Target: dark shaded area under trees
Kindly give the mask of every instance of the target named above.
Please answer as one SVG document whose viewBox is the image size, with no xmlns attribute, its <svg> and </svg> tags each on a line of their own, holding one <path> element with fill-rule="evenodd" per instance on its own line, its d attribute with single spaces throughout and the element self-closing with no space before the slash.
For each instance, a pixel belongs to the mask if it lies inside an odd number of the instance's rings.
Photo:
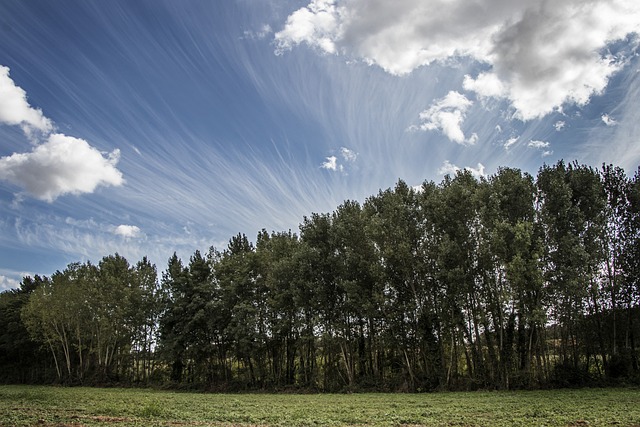
<svg viewBox="0 0 640 427">
<path fill-rule="evenodd" d="M 401 182 L 363 202 L 346 201 L 330 214 L 313 214 L 303 219 L 299 236 L 291 232 L 260 232 L 254 244 L 242 234 L 232 237 L 224 251 L 195 252 L 187 264 L 173 254 L 159 280 L 156 268 L 146 258 L 133 265 L 119 255 L 106 256 L 97 264 L 75 263 L 49 277 L 25 277 L 19 289 L 0 293 L 0 382 L 37 383 L 155 385 L 213 390 L 312 390 L 323 391 L 372 390 L 415 391 L 490 388 L 500 389 L 640 383 L 640 171 L 631 179 L 619 167 L 603 166 L 599 171 L 583 165 L 559 163 L 541 168 L 536 178 L 515 169 L 503 168 L 490 178 L 478 180 L 466 171 L 437 183 L 425 182 L 418 191 Z"/>
</svg>

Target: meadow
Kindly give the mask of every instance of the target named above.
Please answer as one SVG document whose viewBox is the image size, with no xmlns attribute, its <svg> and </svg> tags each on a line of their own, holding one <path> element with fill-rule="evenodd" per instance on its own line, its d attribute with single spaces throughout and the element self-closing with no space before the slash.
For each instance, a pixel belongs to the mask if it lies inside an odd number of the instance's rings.
<svg viewBox="0 0 640 427">
<path fill-rule="evenodd" d="M 411 394 L 210 394 L 138 389 L 26 386 L 0 386 L 0 426 L 78 427 L 83 426 L 217 426 L 427 426 L 640 426 L 640 389 L 590 389 L 502 392 L 486 392 Z"/>
</svg>

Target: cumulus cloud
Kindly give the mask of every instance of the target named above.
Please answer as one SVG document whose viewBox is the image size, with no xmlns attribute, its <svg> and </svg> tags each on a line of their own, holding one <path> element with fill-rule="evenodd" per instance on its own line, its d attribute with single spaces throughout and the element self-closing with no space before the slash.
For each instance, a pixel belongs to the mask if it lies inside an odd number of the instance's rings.
<svg viewBox="0 0 640 427">
<path fill-rule="evenodd" d="M 337 162 L 337 157 L 335 156 L 330 156 L 326 158 L 325 162 L 322 163 L 321 168 L 329 170 L 336 171 L 339 169 Z"/>
<path fill-rule="evenodd" d="M 125 238 L 136 238 L 141 236 L 141 232 L 140 228 L 134 225 L 127 225 L 123 224 L 118 226 L 113 230 L 113 234 L 121 236 Z"/>
<path fill-rule="evenodd" d="M 321 164 L 321 168 L 329 170 L 336 172 L 345 172 L 345 168 L 351 167 L 348 164 L 353 164 L 357 161 L 358 153 L 346 147 L 340 147 L 339 154 L 342 159 L 341 161 L 335 154 L 325 158 L 325 161 Z"/>
<path fill-rule="evenodd" d="M 472 134 L 468 139 L 464 134 L 461 128 L 463 122 L 467 111 L 474 103 L 468 99 L 463 95 L 455 91 L 450 91 L 445 97 L 438 100 L 428 109 L 420 113 L 419 117 L 424 122 L 418 127 L 422 130 L 439 130 L 449 139 L 454 142 L 465 145 L 473 145 L 477 140 L 477 134 Z"/>
<path fill-rule="evenodd" d="M 530 140 L 528 144 L 527 143 L 527 147 L 534 149 L 536 149 L 542 151 L 541 157 L 547 157 L 553 154 L 553 151 L 548 149 L 550 147 L 550 143 L 548 141 L 534 140 Z"/>
<path fill-rule="evenodd" d="M 607 114 L 603 114 L 601 117 L 602 120 L 605 125 L 610 126 L 614 126 L 618 124 L 618 122 Z"/>
<path fill-rule="evenodd" d="M 11 125 L 20 125 L 25 132 L 29 135 L 34 131 L 39 131 L 45 133 L 51 132 L 53 128 L 52 122 L 44 116 L 41 110 L 31 107 L 27 99 L 26 92 L 14 83 L 10 76 L 10 68 L 0 65 L 0 123 Z"/>
<path fill-rule="evenodd" d="M 555 130 L 559 132 L 563 130 L 566 126 L 566 122 L 564 121 L 557 121 L 554 125 Z"/>
<path fill-rule="evenodd" d="M 341 147 L 340 152 L 344 160 L 351 163 L 355 162 L 357 159 L 357 153 L 345 147 Z"/>
<path fill-rule="evenodd" d="M 20 282 L 17 280 L 11 278 L 4 275 L 0 275 L 0 292 L 11 289 L 14 289 L 19 288 Z"/>
<path fill-rule="evenodd" d="M 85 140 L 53 132 L 54 127 L 51 121 L 43 115 L 42 111 L 29 105 L 25 91 L 14 83 L 9 74 L 9 68 L 0 65 L 0 123 L 10 125 L 20 125 L 27 137 L 31 138 L 35 133 L 39 133 L 36 143 L 43 140 L 46 142 L 35 146 L 30 153 L 16 153 L 0 158 L 0 180 L 9 182 L 24 189 L 33 196 L 39 199 L 52 202 L 58 197 L 65 194 L 73 194 L 92 193 L 99 185 L 116 186 L 123 184 L 122 174 L 116 167 L 120 153 L 117 149 L 105 156 Z"/>
<path fill-rule="evenodd" d="M 445 175 L 449 174 L 450 175 L 455 175 L 461 168 L 453 164 L 448 160 L 445 160 L 445 161 L 442 166 L 437 170 L 438 174 Z"/>
<path fill-rule="evenodd" d="M 507 89 L 503 83 L 496 74 L 490 73 L 480 73 L 476 79 L 474 79 L 469 75 L 465 75 L 463 86 L 465 90 L 475 92 L 482 97 L 502 97 L 507 93 Z"/>
<path fill-rule="evenodd" d="M 17 153 L 0 158 L 0 180 L 5 180 L 25 189 L 31 195 L 41 200 L 52 202 L 58 197 L 65 194 L 73 194 L 92 193 L 99 185 L 110 186 L 120 186 L 124 181 L 121 173 L 116 167 L 119 157 L 119 150 L 115 150 L 105 157 L 100 151 L 90 145 L 84 140 L 60 134 L 51 134 L 46 142 L 36 147 L 29 153 Z"/>
<path fill-rule="evenodd" d="M 336 53 L 336 48 L 335 41 L 340 33 L 341 12 L 345 9 L 336 7 L 335 2 L 331 0 L 313 0 L 308 6 L 299 9 L 289 16 L 283 30 L 275 34 L 276 47 L 276 53 L 281 53 L 292 48 L 294 46 L 302 43 L 306 43 L 327 53 Z"/>
<path fill-rule="evenodd" d="M 462 168 L 456 165 L 451 163 L 448 159 L 443 164 L 438 170 L 438 174 L 445 175 L 455 175 L 459 171 L 463 169 L 470 172 L 474 176 L 477 178 L 482 178 L 486 177 L 485 167 L 482 163 L 478 163 L 475 168 L 469 166 Z"/>
<path fill-rule="evenodd" d="M 288 17 L 282 30 L 275 34 L 276 53 L 281 53 L 303 43 L 328 54 L 341 54 L 377 65 L 393 75 L 406 74 L 421 66 L 458 57 L 469 57 L 485 65 L 485 69 L 477 75 L 465 77 L 463 87 L 484 97 L 506 98 L 514 108 L 514 117 L 525 120 L 541 117 L 559 108 L 565 103 L 583 105 L 589 102 L 590 97 L 603 91 L 610 77 L 625 64 L 624 56 L 607 54 L 607 46 L 632 34 L 640 33 L 640 3 L 635 0 L 568 0 L 561 2 L 530 0 L 483 0 L 472 2 L 464 0 L 398 0 L 393 2 L 380 0 L 312 0 L 308 5 L 295 11 Z M 636 36 L 631 42 L 637 46 L 639 40 Z"/>
</svg>

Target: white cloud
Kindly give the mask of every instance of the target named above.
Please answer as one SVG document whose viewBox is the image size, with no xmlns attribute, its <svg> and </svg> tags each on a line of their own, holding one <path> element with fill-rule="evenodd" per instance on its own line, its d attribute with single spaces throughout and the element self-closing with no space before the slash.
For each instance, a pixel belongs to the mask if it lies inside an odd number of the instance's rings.
<svg viewBox="0 0 640 427">
<path fill-rule="evenodd" d="M 618 124 L 618 122 L 607 114 L 603 114 L 601 117 L 602 120 L 605 125 L 610 126 L 614 126 Z"/>
<path fill-rule="evenodd" d="M 29 153 L 17 153 L 0 158 L 0 180 L 8 181 L 24 189 L 33 196 L 41 200 L 51 202 L 61 195 L 91 193 L 99 186 L 120 186 L 124 181 L 121 173 L 116 167 L 119 157 L 119 150 L 115 150 L 106 157 L 96 149 L 83 140 L 61 134 L 52 134 L 45 143 L 36 147 Z"/>
<path fill-rule="evenodd" d="M 538 118 L 558 109 L 565 103 L 581 105 L 588 103 L 591 96 L 602 92 L 611 76 L 626 63 L 623 55 L 613 56 L 606 53 L 606 47 L 613 42 L 623 40 L 630 34 L 640 33 L 640 3 L 636 0 L 568 0 L 561 2 L 530 0 L 485 0 L 470 2 L 463 0 L 398 0 L 394 1 L 372 0 L 312 0 L 308 5 L 297 10 L 288 17 L 283 29 L 275 34 L 276 52 L 281 53 L 303 43 L 327 53 L 344 55 L 377 65 L 393 75 L 406 74 L 421 66 L 466 56 L 486 65 L 487 69 L 474 77 L 466 76 L 463 86 L 481 96 L 507 98 L 513 107 L 515 117 L 524 120 Z M 638 44 L 637 36 L 631 43 Z"/>
<path fill-rule="evenodd" d="M 437 173 L 441 175 L 455 175 L 461 168 L 453 164 L 448 160 L 445 160 L 445 161 L 442 166 L 438 169 Z"/>
<path fill-rule="evenodd" d="M 9 76 L 10 70 L 8 67 L 0 65 L 0 123 L 11 125 L 20 125 L 28 136 L 35 130 L 45 133 L 51 132 L 53 128 L 52 122 L 44 116 L 41 110 L 32 108 L 28 103 L 26 92 L 21 88 L 15 85 L 14 81 Z"/>
<path fill-rule="evenodd" d="M 519 137 L 513 137 L 509 139 L 504 143 L 503 147 L 507 150 L 516 143 L 519 139 Z"/>
<path fill-rule="evenodd" d="M 345 164 L 341 164 L 337 156 L 336 155 L 332 155 L 325 158 L 325 161 L 321 164 L 321 168 L 329 170 L 336 172 L 345 172 Z M 346 147 L 340 147 L 339 153 L 342 158 L 344 162 L 352 164 L 356 162 L 358 155 L 356 152 Z"/>
<path fill-rule="evenodd" d="M 482 97 L 503 97 L 507 92 L 506 88 L 503 83 L 496 74 L 490 73 L 480 73 L 476 79 L 472 79 L 470 75 L 465 75 L 463 83 L 464 90 L 475 92 Z"/>
<path fill-rule="evenodd" d="M 463 169 L 458 166 L 453 164 L 448 160 L 446 160 L 443 164 L 438 170 L 438 174 L 445 175 L 455 175 L 459 171 Z M 486 177 L 485 167 L 482 163 L 478 163 L 476 168 L 470 167 L 464 167 L 464 170 L 468 171 L 477 178 L 482 178 Z"/>
<path fill-rule="evenodd" d="M 537 149 L 541 149 L 548 148 L 550 145 L 550 143 L 546 141 L 535 140 L 531 140 L 527 145 L 528 147 Z"/>
<path fill-rule="evenodd" d="M 477 140 L 477 135 L 473 134 L 468 138 L 466 138 L 461 128 L 462 123 L 466 115 L 467 110 L 474 104 L 463 95 L 454 91 L 450 91 L 445 97 L 438 100 L 428 109 L 420 113 L 419 117 L 423 122 L 419 128 L 423 130 L 439 130 L 452 141 L 464 145 L 473 145 Z"/>
<path fill-rule="evenodd" d="M 344 160 L 351 163 L 355 162 L 357 159 L 357 153 L 345 147 L 341 147 L 340 152 Z"/>
<path fill-rule="evenodd" d="M 250 30 L 244 31 L 244 34 L 245 38 L 252 39 L 257 39 L 259 40 L 263 39 L 272 33 L 272 29 L 270 25 L 266 24 L 264 24 L 258 31 L 254 31 Z"/>
<path fill-rule="evenodd" d="M 476 178 L 482 178 L 486 177 L 485 168 L 485 167 L 482 163 L 478 163 L 476 167 L 476 168 L 469 167 L 465 167 L 465 170 L 467 170 L 471 172 Z"/>
<path fill-rule="evenodd" d="M 140 228 L 134 225 L 126 225 L 122 224 L 117 226 L 113 231 L 114 234 L 121 236 L 125 238 L 136 238 L 141 236 L 141 232 Z"/>
<path fill-rule="evenodd" d="M 3 275 L 0 275 L 0 292 L 5 291 L 3 290 L 15 289 L 19 287 L 20 283 L 19 281 Z"/>
<path fill-rule="evenodd" d="M 336 53 L 335 39 L 339 37 L 340 31 L 339 24 L 342 8 L 336 8 L 334 0 L 313 0 L 308 6 L 299 9 L 289 16 L 283 30 L 275 34 L 276 47 L 276 52 L 280 53 L 302 43 L 306 43 L 327 53 Z"/>
<path fill-rule="evenodd" d="M 566 126 L 566 122 L 564 121 L 557 121 L 554 125 L 555 130 L 559 132 L 563 130 Z"/>
<path fill-rule="evenodd" d="M 35 198 L 51 202 L 61 195 L 88 193 L 93 192 L 99 185 L 120 185 L 124 182 L 121 172 L 115 167 L 119 159 L 119 150 L 115 150 L 106 157 L 84 140 L 60 134 L 52 134 L 54 127 L 52 122 L 44 116 L 41 110 L 32 108 L 28 103 L 26 92 L 15 84 L 9 75 L 10 68 L 0 65 L 0 124 L 20 125 L 27 137 L 31 138 L 37 133 L 39 137 L 32 142 L 38 143 L 41 136 L 46 142 L 35 146 L 30 153 L 16 153 L 0 158 L 0 180 L 9 182 L 23 188 Z M 14 202 L 19 203 L 22 196 L 18 196 Z"/>
<path fill-rule="evenodd" d="M 335 156 L 330 156 L 328 157 L 327 157 L 325 162 L 322 163 L 321 167 L 328 170 L 337 171 L 339 168 L 337 162 L 337 157 Z"/>
</svg>

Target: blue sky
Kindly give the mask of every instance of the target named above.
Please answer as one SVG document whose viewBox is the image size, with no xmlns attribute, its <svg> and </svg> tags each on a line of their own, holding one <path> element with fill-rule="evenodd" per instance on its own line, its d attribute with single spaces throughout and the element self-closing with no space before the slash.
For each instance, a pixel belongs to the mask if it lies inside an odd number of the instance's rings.
<svg viewBox="0 0 640 427">
<path fill-rule="evenodd" d="M 547 1 L 465 0 L 364 0 L 94 1 L 2 0 L 0 12 L 0 289 L 15 287 L 24 274 L 49 274 L 73 261 L 97 260 L 116 251 L 134 263 L 147 254 L 161 271 L 174 251 L 186 259 L 197 249 L 224 248 L 230 236 L 242 231 L 253 239 L 260 229 L 296 231 L 305 214 L 331 211 L 347 198 L 361 201 L 401 179 L 414 186 L 466 167 L 478 176 L 494 174 L 499 166 L 515 167 L 535 174 L 541 165 L 562 159 L 594 165 L 613 162 L 633 174 L 640 162 L 640 62 L 638 58 L 640 7 L 635 0 L 568 0 L 559 5 Z"/>
</svg>

